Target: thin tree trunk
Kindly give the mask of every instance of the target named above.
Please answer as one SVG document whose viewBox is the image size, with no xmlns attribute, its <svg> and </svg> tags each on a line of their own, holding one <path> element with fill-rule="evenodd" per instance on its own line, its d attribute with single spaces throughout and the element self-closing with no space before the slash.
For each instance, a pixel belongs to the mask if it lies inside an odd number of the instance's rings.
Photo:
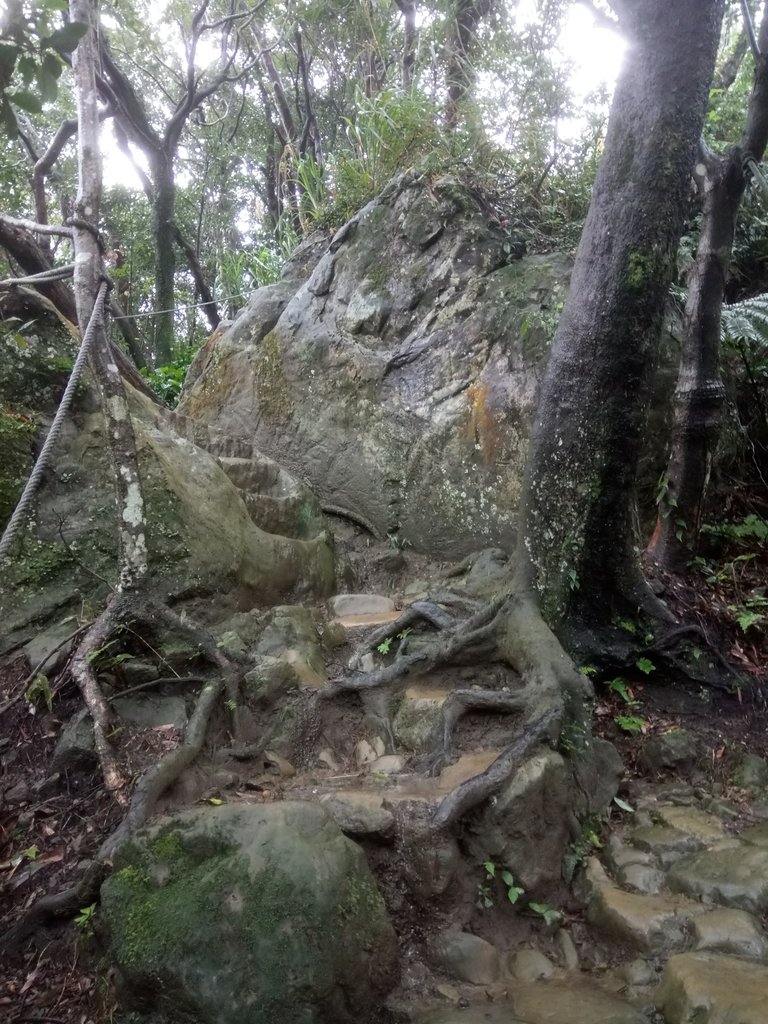
<svg viewBox="0 0 768 1024">
<path fill-rule="evenodd" d="M 396 0 L 397 7 L 403 15 L 403 26 L 404 34 L 401 67 L 401 82 L 403 91 L 407 92 L 412 88 L 416 58 L 416 42 L 417 38 L 416 21 L 417 0 Z"/>
<path fill-rule="evenodd" d="M 472 59 L 478 29 L 482 20 L 489 12 L 492 0 L 457 0 L 446 68 L 446 80 L 448 97 L 446 107 L 446 125 L 452 129 L 456 128 L 460 119 L 462 107 L 473 87 L 475 78 Z"/>
<path fill-rule="evenodd" d="M 524 485 L 518 558 L 520 587 L 537 587 L 545 617 L 566 635 L 577 635 L 582 624 L 592 628 L 611 623 L 614 615 L 654 605 L 640 570 L 633 528 L 635 478 L 646 419 L 651 373 L 658 347 L 665 304 L 683 224 L 683 212 L 713 73 L 724 4 L 723 0 L 646 0 L 626 8 L 626 24 L 632 44 L 613 99 L 605 146 L 571 280 L 570 295 L 561 318 L 542 387 Z"/>
<path fill-rule="evenodd" d="M 192 245 L 185 239 L 175 221 L 173 227 L 173 237 L 184 253 L 198 293 L 203 302 L 202 309 L 208 321 L 212 331 L 218 327 L 221 321 L 216 302 L 205 278 L 197 253 Z"/>
<path fill-rule="evenodd" d="M 740 143 L 722 156 L 704 152 L 696 170 L 702 197 L 702 225 L 695 263 L 689 281 L 680 369 L 675 395 L 675 418 L 672 434 L 671 451 L 659 500 L 659 517 L 647 552 L 667 571 L 680 571 L 696 550 L 712 457 L 719 437 L 726 394 L 720 374 L 720 317 L 738 212 L 747 183 L 744 163 L 750 156 L 759 163 L 768 143 L 768 11 L 766 7 L 759 35 L 760 58 L 757 62 L 746 127 Z"/>
<path fill-rule="evenodd" d="M 120 374 L 110 355 L 107 335 L 103 323 L 98 326 L 91 358 L 91 366 L 100 389 L 106 436 L 110 447 L 117 503 L 117 517 L 121 573 L 118 590 L 125 591 L 136 589 L 148 572 L 145 512 L 132 423 Z M 80 42 L 73 58 L 73 65 L 78 114 L 78 191 L 75 208 L 77 222 L 98 230 L 102 182 L 96 81 L 96 19 L 90 0 L 70 0 L 72 20 L 89 24 L 90 30 Z M 102 258 L 99 243 L 92 230 L 75 226 L 73 237 L 75 256 L 74 289 L 78 320 L 82 332 L 89 322 L 103 274 Z"/>
<path fill-rule="evenodd" d="M 154 333 L 153 344 L 155 365 L 163 365 L 172 362 L 175 341 L 174 324 L 175 280 L 176 258 L 174 243 L 175 182 L 173 176 L 172 162 L 162 153 L 153 154 L 153 182 L 155 190 L 153 204 L 155 247 L 155 272 L 156 284 L 155 291 L 156 313 L 154 317 Z"/>
</svg>

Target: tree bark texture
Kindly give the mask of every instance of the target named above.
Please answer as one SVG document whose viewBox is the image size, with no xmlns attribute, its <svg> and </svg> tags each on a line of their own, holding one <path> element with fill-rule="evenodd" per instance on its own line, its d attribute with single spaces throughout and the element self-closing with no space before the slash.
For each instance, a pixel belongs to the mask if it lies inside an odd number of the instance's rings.
<svg viewBox="0 0 768 1024">
<path fill-rule="evenodd" d="M 472 61 L 472 54 L 475 47 L 477 31 L 482 20 L 490 12 L 492 0 L 456 0 L 456 4 L 453 27 L 449 44 L 446 68 L 446 80 L 448 97 L 446 107 L 446 125 L 452 129 L 457 126 L 460 118 L 462 105 L 473 87 L 475 76 Z"/>
<path fill-rule="evenodd" d="M 78 189 L 73 239 L 75 254 L 74 290 L 78 321 L 83 332 L 90 319 L 103 271 L 101 250 L 97 234 L 100 211 L 102 181 L 97 94 L 95 75 L 97 59 L 95 10 L 89 0 L 70 0 L 71 20 L 89 24 L 89 31 L 81 40 L 73 56 L 73 67 L 78 117 Z M 148 572 L 145 512 L 133 429 L 120 372 L 110 353 L 106 332 L 102 322 L 98 327 L 91 359 L 91 367 L 99 387 L 107 437 L 110 447 L 116 495 L 121 574 L 118 589 L 125 591 L 135 589 Z"/>
<path fill-rule="evenodd" d="M 636 555 L 633 521 L 635 478 L 666 299 L 682 228 L 684 204 L 705 114 L 724 6 L 722 0 L 647 0 L 627 6 L 624 25 L 631 45 L 613 100 L 605 146 L 572 275 L 570 295 L 563 312 L 544 379 L 534 426 L 523 496 L 519 551 L 521 585 L 536 584 L 546 618 L 567 633 L 571 627 L 609 623 L 616 611 L 651 602 Z"/>
<path fill-rule="evenodd" d="M 174 239 L 175 185 L 173 174 L 172 161 L 165 152 L 161 151 L 152 155 L 151 165 L 154 189 L 153 206 L 153 223 L 155 238 L 155 293 L 156 313 L 153 319 L 153 352 L 155 365 L 164 365 L 170 363 L 173 357 L 175 332 L 174 325 L 175 281 L 176 259 Z"/>
<path fill-rule="evenodd" d="M 768 8 L 764 10 L 758 40 L 761 55 L 757 63 L 743 139 L 722 156 L 704 152 L 696 170 L 702 198 L 702 228 L 695 262 L 689 279 L 680 369 L 675 395 L 675 413 L 670 457 L 660 493 L 658 520 L 648 552 L 666 571 L 679 571 L 695 553 L 713 452 L 719 437 L 726 395 L 720 373 L 720 319 L 737 218 L 748 179 L 745 164 L 749 157 L 760 163 L 768 143 Z"/>
</svg>

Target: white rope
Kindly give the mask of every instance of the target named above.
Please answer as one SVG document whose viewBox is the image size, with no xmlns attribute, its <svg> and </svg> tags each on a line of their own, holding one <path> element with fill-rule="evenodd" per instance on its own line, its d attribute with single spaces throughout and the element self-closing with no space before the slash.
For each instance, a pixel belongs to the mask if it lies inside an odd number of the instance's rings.
<svg viewBox="0 0 768 1024">
<path fill-rule="evenodd" d="M 0 541 L 0 562 L 7 557 L 7 553 L 20 530 L 24 525 L 42 482 L 43 475 L 50 461 L 50 456 L 63 427 L 65 417 L 70 407 L 96 331 L 103 321 L 104 303 L 108 288 L 108 281 L 102 279 L 88 325 L 82 338 L 81 345 L 59 406 L 48 434 L 22 494 Z"/>
<path fill-rule="evenodd" d="M 49 269 L 24 277 L 14 277 L 6 279 L 0 281 L 0 286 L 9 287 L 15 285 L 42 283 L 49 281 L 55 281 L 67 278 L 73 275 L 75 264 L 71 263 L 58 267 Z"/>
</svg>

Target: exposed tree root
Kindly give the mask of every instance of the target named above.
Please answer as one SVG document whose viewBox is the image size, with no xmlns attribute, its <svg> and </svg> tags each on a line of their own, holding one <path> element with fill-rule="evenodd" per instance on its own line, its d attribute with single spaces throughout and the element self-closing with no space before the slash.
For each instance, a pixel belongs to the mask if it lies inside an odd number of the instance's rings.
<svg viewBox="0 0 768 1024">
<path fill-rule="evenodd" d="M 70 669 L 79 686 L 92 719 L 97 752 L 107 788 L 127 809 L 119 826 L 104 842 L 80 880 L 67 891 L 42 898 L 10 929 L 0 937 L 0 948 L 10 948 L 27 938 L 37 926 L 50 918 L 71 915 L 97 898 L 99 888 L 110 867 L 110 859 L 122 843 L 147 821 L 159 798 L 194 760 L 202 749 L 213 708 L 224 690 L 237 694 L 242 671 L 219 649 L 213 636 L 203 629 L 186 621 L 161 603 L 151 597 L 129 591 L 116 594 L 108 607 L 93 624 L 75 652 Z M 182 744 L 167 754 L 137 782 L 129 801 L 125 791 L 126 783 L 116 764 L 115 755 L 109 741 L 111 718 L 108 701 L 101 691 L 94 667 L 97 655 L 109 644 L 110 637 L 130 623 L 133 632 L 138 624 L 153 628 L 162 625 L 186 636 L 221 670 L 221 676 L 206 682 L 199 695 Z M 133 690 L 156 685 L 162 680 L 154 680 Z"/>
<path fill-rule="evenodd" d="M 367 637 L 366 644 L 370 649 L 374 649 L 383 641 L 402 632 L 420 621 L 424 621 L 438 629 L 447 629 L 455 625 L 455 618 L 433 600 L 417 600 L 407 607 L 395 621 L 388 623 L 376 630 Z"/>
<path fill-rule="evenodd" d="M 438 642 L 411 654 L 399 654 L 392 664 L 368 673 L 358 673 L 343 679 L 335 680 L 318 694 L 321 699 L 330 699 L 343 692 L 360 692 L 386 686 L 407 678 L 422 675 L 439 666 L 447 664 L 471 648 L 476 653 L 490 654 L 494 650 L 498 618 L 505 599 L 501 597 L 485 606 L 473 616 L 451 630 L 442 631 Z M 387 635 L 391 635 L 391 625 Z"/>
<path fill-rule="evenodd" d="M 159 798 L 176 780 L 184 769 L 192 763 L 201 751 L 212 712 L 224 688 L 224 679 L 218 678 L 207 683 L 199 695 L 182 744 L 164 756 L 157 765 L 143 776 L 134 789 L 126 814 L 118 827 L 102 844 L 91 863 L 77 883 L 63 892 L 43 897 L 32 906 L 17 923 L 0 936 L 0 949 L 12 949 L 32 934 L 37 927 L 53 918 L 72 916 L 84 906 L 88 906 L 96 900 L 101 883 L 109 872 L 111 859 L 122 844 L 147 821 Z"/>
<path fill-rule="evenodd" d="M 531 698 L 527 690 L 514 691 L 485 689 L 460 689 L 452 692 L 443 703 L 437 743 L 435 752 L 429 756 L 426 770 L 428 774 L 438 774 L 451 758 L 453 736 L 456 725 L 462 716 L 470 711 L 490 711 L 500 713 L 512 713 L 524 710 L 531 704 Z"/>
<path fill-rule="evenodd" d="M 120 623 L 123 602 L 118 596 L 96 620 L 76 649 L 70 667 L 70 672 L 79 687 L 92 722 L 96 750 L 107 790 L 122 806 L 127 802 L 124 790 L 126 781 L 117 764 L 115 754 L 109 739 L 112 728 L 112 716 L 107 702 L 101 690 L 94 668 L 94 661 Z"/>
<path fill-rule="evenodd" d="M 531 750 L 540 743 L 558 721 L 562 712 L 556 708 L 551 708 L 527 722 L 518 736 L 484 772 L 464 782 L 450 793 L 436 809 L 429 826 L 436 831 L 448 829 L 467 813 L 488 799 L 510 780 Z"/>
</svg>

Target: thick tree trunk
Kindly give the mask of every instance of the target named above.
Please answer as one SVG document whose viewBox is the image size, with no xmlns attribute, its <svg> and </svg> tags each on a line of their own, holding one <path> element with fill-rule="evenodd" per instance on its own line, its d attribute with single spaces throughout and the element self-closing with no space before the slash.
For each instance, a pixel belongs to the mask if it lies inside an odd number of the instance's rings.
<svg viewBox="0 0 768 1024">
<path fill-rule="evenodd" d="M 610 623 L 617 611 L 626 612 L 653 603 L 639 568 L 633 525 L 635 476 L 646 417 L 650 380 L 682 225 L 684 203 L 702 128 L 724 6 L 722 0 L 647 0 L 624 8 L 631 47 L 614 96 L 604 151 L 574 267 L 570 291 L 553 346 L 536 415 L 523 496 L 519 550 L 520 588 L 536 585 L 545 617 L 566 635 L 584 624 L 594 627 Z"/>
<path fill-rule="evenodd" d="M 738 212 L 747 182 L 744 164 L 750 156 L 759 163 L 768 143 L 768 11 L 766 7 L 759 35 L 760 58 L 756 66 L 746 128 L 740 143 L 723 156 L 705 152 L 696 170 L 702 196 L 702 227 L 695 263 L 689 280 L 681 361 L 675 397 L 675 418 L 670 456 L 659 501 L 659 515 L 648 553 L 667 571 L 680 571 L 696 550 L 712 456 L 720 433 L 725 394 L 720 372 L 720 317 Z"/>
</svg>

